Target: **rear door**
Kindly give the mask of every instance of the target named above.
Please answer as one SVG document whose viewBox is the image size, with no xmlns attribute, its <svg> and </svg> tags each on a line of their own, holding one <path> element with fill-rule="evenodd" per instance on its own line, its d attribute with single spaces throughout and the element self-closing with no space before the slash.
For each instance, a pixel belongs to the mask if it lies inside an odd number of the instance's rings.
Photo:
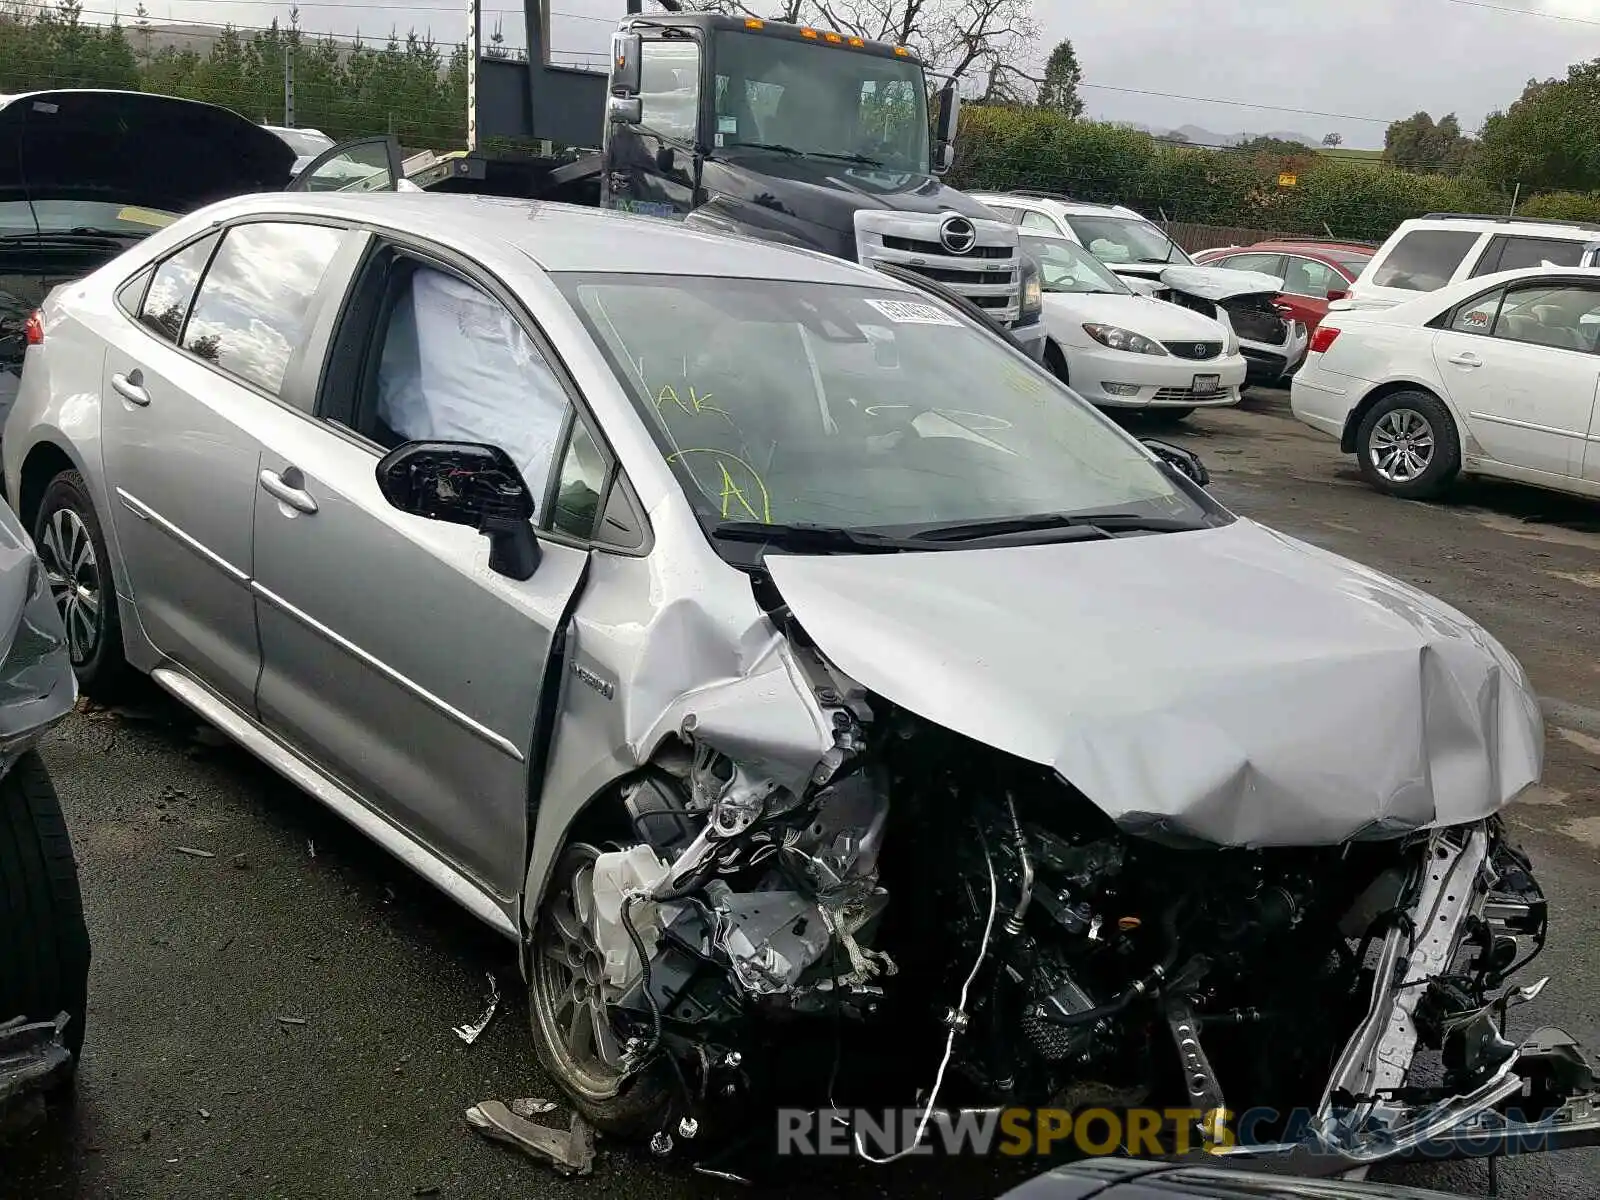
<svg viewBox="0 0 1600 1200">
<path fill-rule="evenodd" d="M 404 174 L 399 143 L 392 135 L 351 140 L 334 145 L 315 158 L 300 171 L 286 190 L 293 191 L 396 191 Z"/>
<path fill-rule="evenodd" d="M 1595 353 L 1600 331 L 1600 285 L 1589 281 L 1542 281 L 1498 290 L 1459 305 L 1434 342 L 1436 364 L 1453 401 L 1487 454 L 1501 463 L 1558 477 L 1581 475 L 1600 382 L 1600 356 Z"/>
<path fill-rule="evenodd" d="M 575 395 L 533 325 L 490 276 L 420 245 L 379 238 L 343 308 L 314 411 L 307 419 L 284 423 L 265 442 L 255 514 L 255 566 L 262 665 L 257 701 L 261 720 L 506 910 L 522 886 L 531 748 L 548 653 L 585 569 L 587 552 L 561 536 L 540 532 L 542 559 L 531 578 L 518 582 L 488 569 L 489 542 L 474 530 L 403 514 L 389 505 L 378 488 L 374 470 L 384 453 L 408 440 L 474 441 L 500 445 L 518 464 L 546 516 L 545 489 Z"/>
<path fill-rule="evenodd" d="M 322 277 L 336 258 L 348 231 L 330 226 L 252 220 L 206 234 L 176 250 L 157 266 L 132 319 L 108 323 L 101 410 L 102 451 L 114 526 L 141 628 L 157 650 L 245 710 L 252 704 L 259 658 L 250 585 L 252 524 L 260 460 L 259 423 L 280 401 L 280 389 L 296 365 Z"/>
</svg>

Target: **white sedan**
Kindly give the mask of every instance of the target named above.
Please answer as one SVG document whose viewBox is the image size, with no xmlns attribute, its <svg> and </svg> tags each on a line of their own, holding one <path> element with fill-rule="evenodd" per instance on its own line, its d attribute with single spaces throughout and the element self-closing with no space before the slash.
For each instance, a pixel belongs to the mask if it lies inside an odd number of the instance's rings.
<svg viewBox="0 0 1600 1200">
<path fill-rule="evenodd" d="M 1344 452 L 1356 454 L 1362 475 L 1379 490 L 1408 499 L 1436 496 L 1461 472 L 1500 477 L 1581 495 L 1600 496 L 1600 352 L 1600 269 L 1540 268 L 1514 270 L 1452 284 L 1389 309 L 1333 310 L 1315 333 L 1306 362 L 1292 384 L 1292 410 L 1303 423 L 1339 439 Z"/>
<path fill-rule="evenodd" d="M 1045 360 L 1053 372 L 1087 400 L 1103 408 L 1136 409 L 1172 422 L 1186 417 L 1197 408 L 1237 405 L 1248 368 L 1235 334 L 1222 323 L 1180 306 L 1136 293 L 1111 270 L 1074 243 L 1065 239 L 1023 234 L 1024 249 L 1040 262 L 1045 322 L 1049 337 Z"/>
</svg>

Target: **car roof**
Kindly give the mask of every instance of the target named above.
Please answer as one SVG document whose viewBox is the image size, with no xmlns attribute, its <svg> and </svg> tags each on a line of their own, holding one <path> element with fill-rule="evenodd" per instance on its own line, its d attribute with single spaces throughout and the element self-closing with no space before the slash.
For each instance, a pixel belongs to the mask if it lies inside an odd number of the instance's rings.
<svg viewBox="0 0 1600 1200">
<path fill-rule="evenodd" d="M 414 192 L 254 194 L 222 202 L 206 212 L 221 220 L 256 212 L 320 214 L 416 231 L 471 254 L 494 242 L 518 250 L 547 272 L 655 274 L 769 279 L 864 286 L 917 293 L 913 288 L 872 269 L 823 254 L 754 239 L 704 231 L 670 220 L 549 202 L 421 191 Z"/>
<path fill-rule="evenodd" d="M 1286 239 L 1264 241 L 1240 249 L 1245 251 L 1276 250 L 1309 256 L 1326 258 L 1373 257 L 1377 252 L 1375 247 L 1356 243 L 1305 242 Z"/>
</svg>

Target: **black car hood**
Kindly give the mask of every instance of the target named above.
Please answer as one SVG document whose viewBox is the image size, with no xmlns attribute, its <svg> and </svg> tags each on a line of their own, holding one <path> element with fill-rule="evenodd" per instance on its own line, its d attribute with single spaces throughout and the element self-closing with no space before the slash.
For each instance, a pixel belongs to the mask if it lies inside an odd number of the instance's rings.
<svg viewBox="0 0 1600 1200">
<path fill-rule="evenodd" d="M 843 257 L 854 258 L 854 213 L 864 209 L 930 213 L 955 212 L 968 217 L 995 220 L 997 216 L 973 198 L 943 184 L 935 175 L 877 170 L 849 163 L 760 152 L 705 160 L 701 181 L 714 210 L 722 210 L 741 224 L 793 230 L 801 241 L 836 254 L 842 249 L 801 232 L 806 227 L 820 227 L 844 243 Z"/>
<path fill-rule="evenodd" d="M 289 184 L 295 153 L 272 133 L 230 110 L 203 102 L 123 91 L 65 90 L 0 97 L 0 200 L 98 200 L 184 213 L 221 199 L 249 192 L 283 189 Z"/>
</svg>

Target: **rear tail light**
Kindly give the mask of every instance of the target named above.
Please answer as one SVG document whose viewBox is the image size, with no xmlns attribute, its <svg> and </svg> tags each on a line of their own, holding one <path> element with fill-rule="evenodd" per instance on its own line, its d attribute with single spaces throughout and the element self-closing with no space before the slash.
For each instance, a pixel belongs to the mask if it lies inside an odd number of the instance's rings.
<svg viewBox="0 0 1600 1200">
<path fill-rule="evenodd" d="M 1309 350 L 1313 353 L 1324 353 L 1331 347 L 1341 332 L 1338 328 L 1323 325 L 1318 327 L 1311 340 Z"/>
<path fill-rule="evenodd" d="M 26 345 L 38 345 L 44 342 L 44 330 L 41 312 L 35 309 L 26 320 L 24 332 Z"/>
</svg>

